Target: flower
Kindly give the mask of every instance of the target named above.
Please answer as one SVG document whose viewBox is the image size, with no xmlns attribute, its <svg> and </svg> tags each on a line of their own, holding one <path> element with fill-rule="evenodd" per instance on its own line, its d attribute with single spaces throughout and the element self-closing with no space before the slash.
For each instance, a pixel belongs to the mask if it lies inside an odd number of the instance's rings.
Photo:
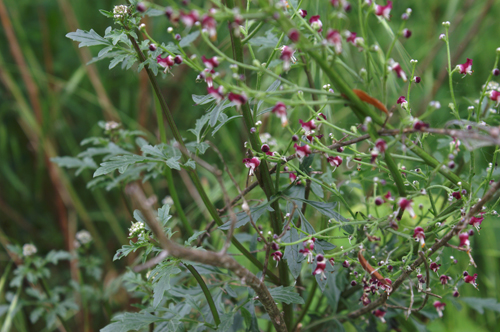
<svg viewBox="0 0 500 332">
<path fill-rule="evenodd" d="M 456 70 L 460 71 L 461 74 L 464 74 L 464 78 L 467 74 L 472 75 L 473 71 L 472 70 L 472 59 L 467 58 L 466 62 L 464 64 L 460 64 L 456 66 Z"/>
<path fill-rule="evenodd" d="M 332 157 L 334 156 L 330 156 L 328 157 L 327 158 L 327 162 L 333 167 L 338 167 L 342 164 L 343 160 L 342 157 L 338 156 Z"/>
<path fill-rule="evenodd" d="M 129 237 L 134 237 L 143 234 L 145 231 L 145 226 L 143 222 L 137 221 L 139 222 L 132 223 L 131 227 L 129 229 Z"/>
<path fill-rule="evenodd" d="M 91 242 L 92 241 L 92 237 L 90 233 L 86 230 L 81 230 L 75 234 L 75 238 L 82 244 L 86 244 Z"/>
<path fill-rule="evenodd" d="M 23 256 L 27 257 L 30 256 L 31 256 L 37 253 L 37 247 L 32 244 L 24 244 L 22 249 L 23 251 Z"/>
<path fill-rule="evenodd" d="M 382 16 L 386 19 L 389 20 L 390 18 L 390 14 L 392 7 L 392 1 L 388 1 L 386 6 L 376 5 L 375 8 L 375 14 L 378 16 Z"/>
<path fill-rule="evenodd" d="M 165 68 L 164 73 L 167 73 L 174 65 L 175 64 L 173 56 L 169 55 L 164 58 L 161 57 L 161 55 L 158 55 L 156 59 L 159 66 Z"/>
<path fill-rule="evenodd" d="M 109 121 L 105 123 L 105 128 L 104 126 L 105 131 L 110 131 L 116 129 L 120 126 L 120 124 L 114 121 Z"/>
<path fill-rule="evenodd" d="M 342 266 L 345 268 L 349 268 L 350 267 L 350 263 L 346 260 L 342 263 Z"/>
<path fill-rule="evenodd" d="M 387 148 L 387 144 L 385 140 L 378 138 L 375 143 L 375 148 L 379 150 L 381 153 L 385 153 L 385 152 Z"/>
<path fill-rule="evenodd" d="M 296 62 L 296 58 L 294 56 L 295 51 L 292 47 L 284 45 L 281 49 L 281 55 L 280 59 L 283 60 L 283 69 L 284 71 L 288 71 L 290 69 L 292 61 L 294 63 Z"/>
<path fill-rule="evenodd" d="M 327 277 L 325 274 L 326 262 L 324 257 L 322 254 L 318 254 L 316 257 L 317 266 L 316 267 L 312 274 L 315 275 L 321 274 L 321 279 L 327 279 Z"/>
<path fill-rule="evenodd" d="M 301 17 L 304 18 L 307 16 L 307 11 L 303 9 L 299 9 L 298 12 Z"/>
<path fill-rule="evenodd" d="M 481 213 L 481 216 L 479 217 L 474 217 L 476 216 L 471 217 L 469 221 L 469 225 L 471 225 L 475 227 L 478 231 L 479 233 L 480 226 L 484 219 L 484 218 Z"/>
<path fill-rule="evenodd" d="M 282 252 L 280 251 L 276 251 L 271 254 L 271 257 L 272 255 L 274 261 L 277 261 L 277 265 L 276 265 L 277 267 L 279 262 L 283 256 Z"/>
<path fill-rule="evenodd" d="M 429 124 L 422 122 L 424 121 L 416 120 L 414 123 L 413 128 L 416 130 L 422 130 L 428 128 L 429 128 Z"/>
<path fill-rule="evenodd" d="M 299 40 L 300 36 L 299 32 L 295 29 L 293 29 L 289 31 L 288 36 L 291 41 L 295 43 Z"/>
<path fill-rule="evenodd" d="M 202 57 L 202 61 L 207 69 L 213 69 L 219 66 L 220 63 L 219 62 L 218 58 L 215 56 L 211 58 L 206 58 L 204 54 Z"/>
<path fill-rule="evenodd" d="M 223 86 L 219 86 L 218 90 L 210 86 L 208 87 L 207 88 L 207 92 L 212 96 L 213 96 L 217 103 L 219 103 L 224 97 L 223 90 Z"/>
<path fill-rule="evenodd" d="M 237 93 L 230 92 L 228 95 L 228 99 L 232 102 L 238 107 L 239 107 L 247 102 L 248 98 L 247 97 L 244 93 L 240 94 L 235 94 Z"/>
<path fill-rule="evenodd" d="M 309 21 L 310 24 L 313 29 L 319 32 L 322 32 L 322 23 L 320 19 L 320 15 L 315 15 L 310 18 Z"/>
<path fill-rule="evenodd" d="M 306 134 L 310 133 L 313 130 L 317 128 L 317 126 L 315 124 L 314 120 L 311 120 L 307 122 L 304 122 L 304 121 L 300 119 L 299 122 L 300 123 L 302 128 L 306 131 Z"/>
<path fill-rule="evenodd" d="M 445 308 L 446 304 L 442 302 L 436 301 L 433 304 L 438 313 L 439 317 L 443 317 L 443 313 L 442 312 Z"/>
<path fill-rule="evenodd" d="M 243 163 L 246 165 L 244 166 L 250 169 L 249 174 L 251 177 L 254 173 L 256 168 L 260 165 L 260 160 L 256 157 L 252 157 L 254 158 L 247 158 L 243 159 Z"/>
<path fill-rule="evenodd" d="M 372 311 L 372 314 L 379 318 L 383 322 L 381 323 L 386 323 L 385 319 L 384 318 L 384 317 L 386 313 L 386 311 L 382 309 L 377 309 Z"/>
<path fill-rule="evenodd" d="M 454 192 L 450 195 L 453 197 L 458 200 L 460 200 L 462 197 L 460 192 L 458 191 Z"/>
<path fill-rule="evenodd" d="M 215 19 L 211 16 L 209 15 L 205 15 L 202 17 L 201 24 L 203 29 L 206 29 L 211 40 L 214 41 L 217 39 L 217 32 L 216 27 L 217 29 L 217 23 Z"/>
<path fill-rule="evenodd" d="M 346 34 L 346 40 L 347 42 L 351 42 L 353 45 L 357 45 L 356 44 L 355 42 L 357 33 L 355 32 L 346 31 L 345 36 Z"/>
<path fill-rule="evenodd" d="M 329 260 L 329 261 L 332 266 L 333 267 L 335 263 L 335 260 L 332 256 Z"/>
<path fill-rule="evenodd" d="M 282 127 L 285 127 L 288 123 L 287 115 L 286 106 L 283 102 L 277 102 L 273 108 L 272 111 L 272 113 L 277 114 L 275 115 L 281 119 Z"/>
<path fill-rule="evenodd" d="M 305 157 L 309 156 L 312 152 L 309 146 L 308 145 L 300 146 L 295 143 L 294 145 L 294 149 L 295 147 L 297 157 L 301 160 Z"/>
<path fill-rule="evenodd" d="M 476 272 L 473 276 L 470 275 L 464 276 L 464 280 L 466 283 L 470 283 L 472 285 L 477 289 L 477 285 L 476 280 L 478 276 Z"/>
<path fill-rule="evenodd" d="M 206 82 L 208 87 L 212 87 L 213 85 L 213 76 L 217 75 L 217 73 L 212 69 L 205 68 L 197 77 L 197 80 L 202 80 Z"/>
<path fill-rule="evenodd" d="M 460 242 L 459 247 L 463 247 L 464 246 L 468 247 L 470 246 L 469 235 L 468 233 L 461 233 L 459 235 L 458 234 Z"/>
<path fill-rule="evenodd" d="M 400 198 L 399 202 L 398 203 L 399 207 L 403 212 L 406 210 L 407 210 L 411 217 L 414 218 L 416 217 L 412 207 L 412 201 L 405 198 Z"/>
<path fill-rule="evenodd" d="M 442 285 L 446 285 L 448 282 L 448 281 L 452 279 L 450 276 L 442 275 L 440 277 L 440 283 L 441 281 Z"/>
<path fill-rule="evenodd" d="M 384 200 L 380 197 L 376 197 L 374 203 L 375 201 L 375 205 L 380 206 L 384 203 Z"/>
<path fill-rule="evenodd" d="M 402 35 L 406 38 L 410 38 L 412 34 L 411 30 L 405 28 L 402 32 Z"/>
<path fill-rule="evenodd" d="M 392 70 L 396 72 L 397 76 L 403 80 L 405 82 L 407 81 L 407 77 L 405 73 L 402 69 L 398 62 L 396 62 L 392 59 L 389 60 L 390 67 L 389 65 L 389 70 Z"/>
<path fill-rule="evenodd" d="M 199 15 L 197 11 L 195 10 L 193 10 L 188 13 L 184 13 L 182 10 L 180 13 L 180 18 L 183 23 L 188 27 L 192 27 L 199 19 Z"/>
<path fill-rule="evenodd" d="M 421 243 L 421 244 L 422 249 L 425 245 L 425 236 L 424 229 L 421 227 L 416 227 L 414 231 L 414 233 L 413 237 L 418 241 Z"/>
<path fill-rule="evenodd" d="M 490 98 L 492 101 L 496 101 L 497 102 L 496 106 L 498 106 L 500 103 L 500 92 L 495 90 L 492 90 L 490 93 Z"/>
<path fill-rule="evenodd" d="M 292 183 L 296 181 L 297 177 L 298 176 L 294 173 L 289 173 L 289 178 L 291 182 Z M 300 185 L 301 183 L 300 179 L 299 181 L 296 182 L 297 185 Z"/>
<path fill-rule="evenodd" d="M 129 10 L 128 6 L 124 5 L 118 5 L 113 8 L 113 14 L 115 19 L 119 19 L 123 18 L 129 14 Z"/>
<path fill-rule="evenodd" d="M 340 33 L 336 30 L 329 29 L 327 33 L 326 39 L 329 44 L 333 45 L 335 49 L 335 53 L 340 54 L 342 53 L 342 38 Z"/>
<path fill-rule="evenodd" d="M 440 268 L 441 264 L 437 264 L 436 262 L 432 262 L 430 265 L 430 269 L 434 272 L 437 273 L 437 270 Z"/>
<path fill-rule="evenodd" d="M 405 100 L 405 96 L 400 96 L 397 100 L 397 104 L 401 104 L 402 107 L 405 108 L 407 107 L 408 103 L 406 99 Z"/>
</svg>

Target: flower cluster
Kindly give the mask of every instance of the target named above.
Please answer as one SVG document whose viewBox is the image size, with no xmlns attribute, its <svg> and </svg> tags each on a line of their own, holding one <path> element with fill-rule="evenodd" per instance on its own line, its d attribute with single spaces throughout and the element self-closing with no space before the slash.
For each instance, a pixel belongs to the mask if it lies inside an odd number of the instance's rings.
<svg viewBox="0 0 500 332">
<path fill-rule="evenodd" d="M 145 225 L 143 222 L 139 221 L 138 222 L 132 223 L 132 225 L 129 229 L 129 237 L 132 237 L 139 236 L 145 233 Z"/>
<path fill-rule="evenodd" d="M 37 253 L 37 247 L 32 244 L 24 244 L 22 249 L 23 255 L 23 256 L 28 257 L 33 255 Z"/>
</svg>

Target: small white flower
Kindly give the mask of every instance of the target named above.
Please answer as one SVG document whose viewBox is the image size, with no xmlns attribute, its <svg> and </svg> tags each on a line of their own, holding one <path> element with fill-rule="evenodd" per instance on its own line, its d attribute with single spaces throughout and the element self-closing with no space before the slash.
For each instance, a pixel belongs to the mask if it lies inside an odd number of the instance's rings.
<svg viewBox="0 0 500 332">
<path fill-rule="evenodd" d="M 23 247 L 23 256 L 27 256 L 25 257 L 31 256 L 37 253 L 37 248 L 32 244 L 24 244 Z"/>
<path fill-rule="evenodd" d="M 92 237 L 90 233 L 86 230 L 82 230 L 78 232 L 77 232 L 75 236 L 76 239 L 82 244 L 86 244 L 92 241 Z"/>
<path fill-rule="evenodd" d="M 108 131 L 118 128 L 120 125 L 120 124 L 114 121 L 110 121 L 105 123 L 105 130 Z"/>
<path fill-rule="evenodd" d="M 140 235 L 145 232 L 145 227 L 144 223 L 139 221 L 140 222 L 132 223 L 132 225 L 129 229 L 129 237 L 133 237 L 137 235 Z"/>
</svg>

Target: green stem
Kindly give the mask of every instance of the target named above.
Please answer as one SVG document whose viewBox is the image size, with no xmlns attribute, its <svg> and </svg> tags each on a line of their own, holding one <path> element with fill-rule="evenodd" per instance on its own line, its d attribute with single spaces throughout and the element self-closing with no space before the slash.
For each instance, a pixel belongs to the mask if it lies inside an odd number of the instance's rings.
<svg viewBox="0 0 500 332">
<path fill-rule="evenodd" d="M 301 311 L 301 313 L 299 317 L 296 321 L 294 327 L 291 331 L 296 331 L 297 329 L 298 324 L 301 323 L 305 316 L 308 312 L 310 306 L 314 298 L 314 296 L 316 292 L 318 284 L 317 282 L 313 282 L 313 284 L 308 296 L 307 300 L 304 306 Z"/>
<path fill-rule="evenodd" d="M 451 57 L 449 43 L 449 38 L 448 34 L 449 30 L 449 25 L 445 25 L 446 37 L 445 41 L 447 49 L 448 72 L 449 80 L 449 87 L 452 100 L 454 106 L 453 113 L 457 119 L 458 120 L 460 120 L 460 118 L 457 105 L 455 98 L 453 86 L 452 82 L 452 78 L 453 72 L 451 66 Z"/>
<path fill-rule="evenodd" d="M 217 310 L 211 294 L 206 284 L 203 279 L 195 268 L 191 265 L 185 265 L 186 267 L 191 273 L 195 278 L 200 286 L 204 294 L 211 311 L 216 325 L 217 327 L 221 323 L 218 312 Z"/>
</svg>

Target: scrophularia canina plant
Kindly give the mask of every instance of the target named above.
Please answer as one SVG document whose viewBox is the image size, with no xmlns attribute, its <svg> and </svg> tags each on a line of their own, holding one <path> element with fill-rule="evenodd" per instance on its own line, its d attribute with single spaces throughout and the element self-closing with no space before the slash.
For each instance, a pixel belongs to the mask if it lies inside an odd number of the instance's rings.
<svg viewBox="0 0 500 332">
<path fill-rule="evenodd" d="M 421 113 L 412 88 L 427 83 L 416 75 L 425 69 L 391 51 L 396 42 L 412 43 L 418 30 L 405 27 L 411 20 L 411 8 L 402 12 L 391 3 L 330 1 L 326 12 L 304 2 L 296 9 L 293 1 L 262 1 L 240 8 L 231 0 L 224 5 L 218 1 L 196 4 L 187 1 L 165 9 L 154 3 L 132 4 L 105 14 L 116 23 L 103 37 L 81 31 L 67 35 L 73 39 L 96 38 L 112 52 L 114 65 L 146 70 L 161 107 L 157 113 L 161 143 L 138 141 L 139 149 L 132 149 L 125 129 L 106 130 L 108 138 L 95 144 L 115 144 L 124 150 L 110 150 L 94 173 L 111 188 L 141 179 L 153 182 L 165 175 L 175 208 L 176 229 L 174 238 L 164 211 L 151 211 L 153 204 L 143 203 L 138 185 L 129 185 L 129 192 L 148 224 L 140 238 L 131 242 L 133 249 L 150 248 L 142 253 L 144 261 L 151 259 L 152 276 L 147 277 L 152 298 L 144 300 L 145 311 L 128 315 L 137 316 L 174 305 L 175 320 L 192 328 L 195 321 L 213 329 L 223 323 L 231 327 L 236 316 L 249 317 L 254 325 L 265 313 L 277 331 L 293 330 L 300 324 L 313 327 L 310 305 L 321 291 L 334 294 L 325 308 L 320 302 L 317 313 L 323 318 L 333 315 L 340 323 L 349 320 L 364 330 L 367 323 L 357 318 L 371 313 L 383 323 L 412 310 L 390 307 L 387 297 L 409 306 L 410 287 L 426 296 L 412 296 L 413 308 L 435 308 L 441 317 L 448 295 L 463 287 L 448 270 L 451 263 L 444 257 L 444 246 L 475 266 L 469 229 L 484 227 L 495 214 L 493 202 L 500 182 L 494 178 L 494 166 L 468 174 L 459 172 L 470 167 L 476 150 L 499 145 L 500 130 L 491 121 L 500 98 L 494 70 L 483 73 L 473 71 L 470 57 L 464 64 L 448 64 L 450 83 L 449 99 L 440 100 L 445 105 L 450 104 L 451 114 L 442 111 L 439 116 L 453 121 L 441 129 L 436 126 L 446 121 L 430 121 L 441 102 L 434 101 Z M 176 122 L 179 113 L 161 91 L 162 84 L 176 84 L 178 76 L 198 82 L 191 103 L 182 107 L 204 110 L 201 117 Z M 178 291 L 163 293 L 162 273 L 182 276 L 169 282 L 200 287 L 209 317 L 192 308 L 181 311 Z M 187 218 L 172 177 L 180 170 L 190 175 L 189 189 L 197 193 L 196 203 L 212 223 Z M 487 79 L 479 97 L 468 90 L 467 101 L 478 99 L 472 106 L 463 99 L 454 100 L 453 72 L 463 74 L 463 83 L 476 74 Z M 389 40 L 367 33 L 366 27 L 381 21 L 393 31 Z M 147 14 L 170 25 L 166 32 L 154 30 L 140 22 Z M 224 285 L 243 283 L 250 288 L 219 292 L 205 283 Z M 464 276 L 463 281 L 477 287 L 478 273 Z M 449 23 L 445 22 L 442 39 L 449 51 Z M 443 300 L 432 303 L 427 297 L 429 292 L 441 294 Z M 306 290 L 301 297 L 294 286 L 299 277 Z M 239 146 L 242 157 L 236 158 L 226 147 Z M 225 308 L 222 320 L 213 300 Z M 200 279 L 192 269 L 201 269 L 205 276 Z M 154 261 L 161 252 L 168 260 Z M 300 304 L 303 315 L 293 315 Z M 349 306 L 338 305 L 339 297 Z M 456 164 L 464 165 L 457 174 Z M 168 131 L 160 125 L 167 121 Z"/>
</svg>

